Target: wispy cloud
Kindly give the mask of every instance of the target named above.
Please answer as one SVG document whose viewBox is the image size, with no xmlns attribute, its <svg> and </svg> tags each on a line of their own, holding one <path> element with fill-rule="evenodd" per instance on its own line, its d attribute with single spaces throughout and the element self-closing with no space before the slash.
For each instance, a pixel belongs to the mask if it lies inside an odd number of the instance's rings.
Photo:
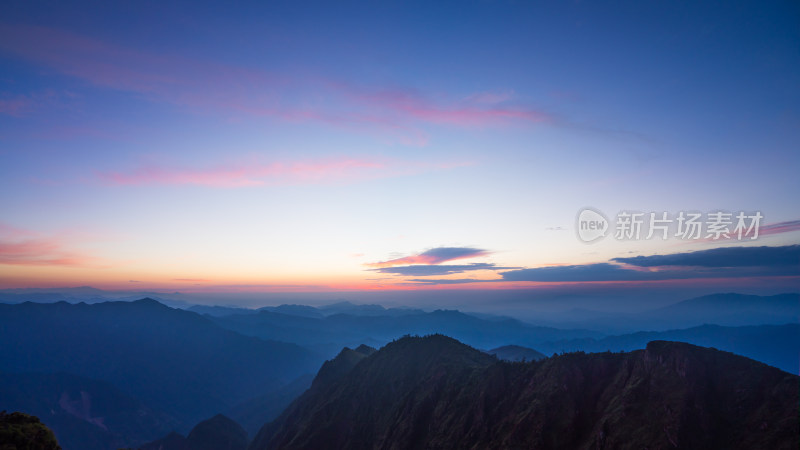
<svg viewBox="0 0 800 450">
<path fill-rule="evenodd" d="M 32 102 L 30 98 L 23 96 L 17 96 L 13 98 L 0 98 L 0 114 L 2 114 L 16 117 L 20 117 L 24 115 L 32 109 Z"/>
<path fill-rule="evenodd" d="M 767 224 L 760 227 L 759 226 L 758 235 L 760 237 L 792 232 L 800 230 L 800 220 L 791 220 L 793 221 L 777 222 L 779 223 Z M 729 233 L 728 239 L 723 236 L 715 239 L 710 237 L 708 238 L 688 240 L 685 242 L 688 244 L 695 244 L 712 242 L 741 241 L 736 233 Z M 754 234 L 751 230 L 749 237 Z"/>
<path fill-rule="evenodd" d="M 421 121 L 437 124 L 446 124 L 462 126 L 486 126 L 517 121 L 533 123 L 549 122 L 553 119 L 543 112 L 519 107 L 504 106 L 500 104 L 487 104 L 481 99 L 476 100 L 469 97 L 465 100 L 457 102 L 435 102 L 411 90 L 395 90 L 373 93 L 359 93 L 354 96 L 369 104 L 385 110 Z"/>
<path fill-rule="evenodd" d="M 13 94 L 6 92 L 0 92 L 0 114 L 16 117 L 26 117 L 39 110 L 52 110 L 63 106 L 65 99 L 69 97 L 69 93 L 63 92 L 57 92 L 51 89 L 47 89 L 26 94 Z"/>
<path fill-rule="evenodd" d="M 500 104 L 511 100 L 515 97 L 515 93 L 512 91 L 487 91 L 485 92 L 480 92 L 469 95 L 464 99 L 466 102 L 480 104 L 487 104 L 491 105 Z"/>
<path fill-rule="evenodd" d="M 69 248 L 68 244 L 61 239 L 53 236 L 44 236 L 34 232 L 0 224 L 0 265 L 33 266 L 101 267 L 105 266 L 98 258 Z"/>
<path fill-rule="evenodd" d="M 0 237 L 7 239 L 23 239 L 36 237 L 38 234 L 30 230 L 12 226 L 5 223 L 0 222 Z"/>
<path fill-rule="evenodd" d="M 62 74 L 78 78 L 96 86 L 134 93 L 149 101 L 169 103 L 197 111 L 256 117 L 268 117 L 291 122 L 314 122 L 371 133 L 376 132 L 408 144 L 423 145 L 429 137 L 423 126 L 444 124 L 469 127 L 519 123 L 528 124 L 552 121 L 547 113 L 512 103 L 513 91 L 469 94 L 454 100 L 442 95 L 424 95 L 411 88 L 394 88 L 368 87 L 315 77 L 273 73 L 165 54 L 156 54 L 113 44 L 53 28 L 12 25 L 0 25 L 0 51 L 53 69 Z M 22 100 L 12 99 L 0 104 L 0 113 L 17 114 L 26 106 Z"/>
<path fill-rule="evenodd" d="M 370 263 L 366 266 L 377 268 L 382 268 L 415 264 L 425 264 L 427 265 L 438 264 L 449 261 L 490 255 L 491 252 L 481 249 L 466 247 L 437 247 L 418 254 L 380 262 Z"/>
<path fill-rule="evenodd" d="M 770 235 L 791 232 L 800 230 L 800 220 L 791 220 L 793 221 L 788 221 L 765 225 L 765 226 L 760 228 L 759 235 Z"/>
<path fill-rule="evenodd" d="M 194 78 L 187 76 L 199 68 L 197 62 L 189 65 L 190 61 L 151 54 L 117 46 L 57 29 L 44 27 L 5 24 L 0 26 L 0 47 L 3 51 L 53 68 L 64 74 L 86 80 L 95 85 L 143 93 L 158 93 L 167 86 L 180 87 Z"/>
<path fill-rule="evenodd" d="M 513 267 L 501 267 L 491 263 L 473 263 L 464 265 L 419 265 L 399 266 L 376 268 L 371 270 L 376 272 L 406 276 L 441 276 L 479 270 L 493 270 L 491 271 L 514 269 Z"/>
<path fill-rule="evenodd" d="M 295 184 L 318 184 L 342 182 L 350 182 L 412 174 L 430 170 L 451 168 L 461 164 L 447 163 L 439 164 L 417 163 L 394 160 L 373 160 L 353 158 L 287 161 L 266 163 L 254 162 L 225 165 L 208 168 L 171 168 L 156 166 L 147 166 L 128 171 L 104 172 L 96 174 L 104 183 L 116 185 L 192 185 L 230 188 Z"/>
</svg>

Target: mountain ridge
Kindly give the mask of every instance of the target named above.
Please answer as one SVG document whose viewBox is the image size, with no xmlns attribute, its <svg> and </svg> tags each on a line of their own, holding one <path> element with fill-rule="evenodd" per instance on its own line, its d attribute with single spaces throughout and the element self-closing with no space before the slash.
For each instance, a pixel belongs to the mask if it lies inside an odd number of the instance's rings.
<svg viewBox="0 0 800 450">
<path fill-rule="evenodd" d="M 175 417 L 186 425 L 260 394 L 318 368 L 323 359 L 296 344 L 258 339 L 221 328 L 208 318 L 195 313 L 169 307 L 153 299 L 142 299 L 134 302 L 107 302 L 94 304 L 61 302 L 50 304 L 26 303 L 10 305 L 0 303 L 0 341 L 8 344 L 0 347 L 0 366 L 6 372 L 64 372 L 109 382 L 126 393 Z"/>
<path fill-rule="evenodd" d="M 529 363 L 505 363 L 452 339 L 437 335 L 426 337 L 407 337 L 394 341 L 358 363 L 349 373 L 300 396 L 277 420 L 264 426 L 250 446 L 251 450 L 291 448 L 577 448 L 638 448 L 644 445 L 659 448 L 795 448 L 798 441 L 797 418 L 797 376 L 738 355 L 683 343 L 652 341 L 645 349 L 627 353 L 569 353 Z"/>
<path fill-rule="evenodd" d="M 800 342 L 800 324 L 741 326 L 732 327 L 707 324 L 690 328 L 660 331 L 641 331 L 625 334 L 608 336 L 598 339 L 591 338 L 555 341 L 542 343 L 539 348 L 545 353 L 553 353 L 577 351 L 595 352 L 614 351 L 630 351 L 643 348 L 651 340 L 662 340 L 686 342 L 702 346 L 717 348 L 760 361 L 788 372 L 796 374 L 800 365 L 800 354 L 797 350 L 796 342 Z"/>
</svg>

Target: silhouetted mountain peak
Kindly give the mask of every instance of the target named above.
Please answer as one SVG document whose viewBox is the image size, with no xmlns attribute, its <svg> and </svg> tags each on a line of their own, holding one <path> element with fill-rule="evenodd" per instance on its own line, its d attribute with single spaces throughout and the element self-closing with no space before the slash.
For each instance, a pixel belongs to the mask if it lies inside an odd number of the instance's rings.
<svg viewBox="0 0 800 450">
<path fill-rule="evenodd" d="M 247 432 L 238 424 L 231 419 L 221 414 L 218 414 L 213 417 L 201 422 L 194 427 L 187 437 L 188 448 L 192 450 L 245 450 L 247 446 L 248 440 Z"/>
<path fill-rule="evenodd" d="M 163 438 L 140 447 L 143 450 L 245 450 L 248 442 L 247 432 L 237 423 L 231 419 L 221 414 L 218 414 L 197 424 L 186 438 L 174 431 Z"/>
<path fill-rule="evenodd" d="M 360 353 L 366 356 L 368 356 L 377 351 L 376 349 L 365 344 L 361 344 L 355 349 L 354 350 L 355 352 Z"/>
<path fill-rule="evenodd" d="M 130 302 L 133 306 L 134 305 L 141 307 L 149 307 L 170 308 L 157 300 L 149 297 L 146 297 L 141 299 Z"/>
<path fill-rule="evenodd" d="M 340 352 L 334 359 L 326 361 L 319 370 L 312 384 L 312 388 L 318 388 L 333 382 L 345 375 L 363 359 L 376 351 L 374 348 L 362 344 L 355 350 L 345 347 Z"/>
<path fill-rule="evenodd" d="M 645 349 L 627 353 L 571 353 L 524 364 L 508 364 L 441 334 L 424 337 L 405 337 L 386 345 L 335 381 L 321 389 L 307 391 L 276 420 L 262 429 L 251 445 L 251 449 L 384 448 L 662 448 L 795 448 L 798 441 L 797 421 L 798 377 L 734 354 L 677 342 L 653 341 Z"/>
<path fill-rule="evenodd" d="M 146 444 L 142 445 L 139 450 L 188 450 L 186 437 L 174 431 L 163 438 L 157 440 Z"/>
<path fill-rule="evenodd" d="M 401 358 L 406 359 L 414 363 L 427 365 L 432 364 L 462 363 L 472 366 L 480 366 L 492 363 L 494 359 L 484 353 L 454 339 L 440 334 L 434 334 L 425 336 L 405 336 L 388 344 L 374 355 L 389 358 Z"/>
</svg>

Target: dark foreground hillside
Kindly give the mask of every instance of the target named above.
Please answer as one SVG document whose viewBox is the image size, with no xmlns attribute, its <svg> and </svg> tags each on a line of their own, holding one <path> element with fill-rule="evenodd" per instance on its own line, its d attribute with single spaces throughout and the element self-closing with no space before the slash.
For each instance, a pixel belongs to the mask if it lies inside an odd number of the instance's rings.
<svg viewBox="0 0 800 450">
<path fill-rule="evenodd" d="M 444 336 L 436 335 L 423 338 L 407 337 L 391 343 L 382 349 L 351 364 L 352 370 L 316 383 L 275 421 L 264 426 L 252 444 L 250 449 L 415 448 L 665 449 L 670 448 L 725 449 L 796 449 L 800 438 L 798 427 L 798 377 L 766 365 L 729 353 L 677 342 L 653 341 L 645 349 L 629 353 L 567 354 L 530 363 L 507 363 Z"/>
<path fill-rule="evenodd" d="M 6 411 L 0 411 L 0 450 L 15 450 L 19 449 L 32 450 L 61 450 L 61 449 L 52 431 L 39 421 L 38 417 L 18 412 L 6 413 Z"/>
</svg>

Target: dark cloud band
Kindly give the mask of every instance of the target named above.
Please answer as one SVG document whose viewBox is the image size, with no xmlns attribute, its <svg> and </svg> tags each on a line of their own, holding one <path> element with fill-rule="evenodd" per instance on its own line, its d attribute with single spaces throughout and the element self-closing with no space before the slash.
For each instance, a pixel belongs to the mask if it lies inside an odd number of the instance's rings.
<svg viewBox="0 0 800 450">
<path fill-rule="evenodd" d="M 501 273 L 504 281 L 563 282 L 641 281 L 707 278 L 733 278 L 783 276 L 800 276 L 800 245 L 774 247 L 731 247 L 665 255 L 654 255 L 612 259 L 616 264 L 610 262 L 580 265 L 558 266 L 513 270 Z"/>
</svg>

